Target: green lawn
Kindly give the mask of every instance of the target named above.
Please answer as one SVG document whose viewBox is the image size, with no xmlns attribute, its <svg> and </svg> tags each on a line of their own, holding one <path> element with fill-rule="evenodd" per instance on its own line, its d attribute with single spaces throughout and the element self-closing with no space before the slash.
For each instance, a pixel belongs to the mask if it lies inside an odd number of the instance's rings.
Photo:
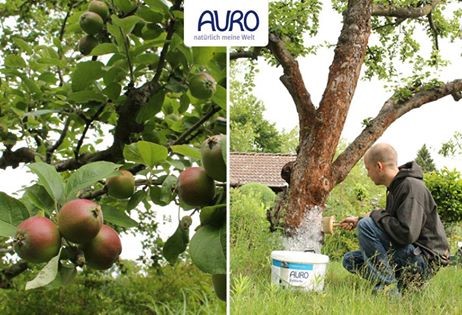
<svg viewBox="0 0 462 315">
<path fill-rule="evenodd" d="M 295 289 L 282 288 L 271 284 L 271 273 L 270 262 L 268 258 L 268 267 L 251 275 L 247 272 L 241 274 L 238 269 L 232 274 L 234 291 L 232 295 L 231 314 L 368 314 L 462 314 L 462 266 L 452 266 L 441 270 L 428 284 L 422 291 L 409 293 L 398 299 L 391 299 L 383 295 L 379 296 L 371 295 L 372 284 L 354 275 L 350 274 L 343 268 L 339 262 L 331 262 L 328 266 L 323 292 L 308 292 Z"/>
</svg>

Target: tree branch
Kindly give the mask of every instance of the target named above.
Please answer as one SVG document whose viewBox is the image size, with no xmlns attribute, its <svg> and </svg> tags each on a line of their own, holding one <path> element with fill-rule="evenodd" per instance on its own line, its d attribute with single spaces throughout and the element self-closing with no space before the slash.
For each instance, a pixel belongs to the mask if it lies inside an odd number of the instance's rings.
<svg viewBox="0 0 462 315">
<path fill-rule="evenodd" d="M 458 79 L 434 88 L 417 92 L 405 102 L 400 102 L 392 97 L 386 101 L 378 114 L 353 142 L 337 158 L 333 164 L 333 175 L 335 183 L 337 184 L 343 181 L 353 166 L 357 163 L 367 150 L 383 133 L 395 120 L 410 111 L 417 108 L 440 99 L 446 96 L 462 92 L 462 79 Z"/>
<path fill-rule="evenodd" d="M 97 112 L 89 119 L 85 119 L 85 126 L 80 139 L 79 139 L 76 147 L 74 151 L 74 156 L 77 161 L 79 160 L 80 150 L 87 133 L 91 125 L 98 117 L 102 112 L 104 110 L 105 104 L 101 105 Z"/>
<path fill-rule="evenodd" d="M 75 7 L 81 2 L 84 2 L 82 1 L 78 1 L 72 2 L 71 0 L 68 5 L 68 9 L 61 25 L 59 35 L 59 41 L 62 42 L 64 37 L 65 28 L 67 21 L 70 16 L 73 9 Z M 59 86 L 63 86 L 64 84 L 64 79 L 61 70 L 62 69 L 58 66 L 57 65 L 59 81 Z M 62 56 L 62 52 L 60 48 L 59 49 L 58 47 L 60 59 Z"/>
<path fill-rule="evenodd" d="M 2 289 L 11 288 L 12 284 L 11 280 L 15 277 L 19 275 L 23 272 L 28 269 L 28 263 L 22 260 L 12 265 L 7 268 L 0 271 L 0 288 Z"/>
<path fill-rule="evenodd" d="M 20 163 L 29 163 L 34 161 L 35 153 L 34 151 L 26 147 L 22 147 L 14 151 L 11 150 L 11 148 L 7 148 L 3 151 L 3 155 L 0 159 L 0 169 L 5 169 L 10 166 L 14 168 L 18 167 Z"/>
<path fill-rule="evenodd" d="M 399 7 L 394 5 L 388 4 L 390 5 L 374 4 L 372 7 L 372 16 L 384 16 L 402 18 L 414 18 L 423 17 L 427 15 L 439 4 L 441 0 L 433 0 L 432 2 L 420 7 L 411 7 L 413 6 L 405 7 Z"/>
<path fill-rule="evenodd" d="M 184 143 L 185 139 L 190 135 L 206 121 L 216 113 L 220 110 L 220 107 L 214 104 L 208 112 L 198 121 L 175 140 L 170 142 L 168 146 L 176 145 Z"/>
<path fill-rule="evenodd" d="M 154 87 L 158 84 L 162 70 L 165 65 L 166 57 L 170 44 L 172 38 L 175 30 L 175 26 L 176 20 L 172 15 L 172 17 L 167 27 L 167 33 L 165 41 L 159 57 L 159 61 L 156 68 L 156 72 L 154 77 L 150 83 L 151 86 Z M 171 8 L 172 12 L 174 10 L 179 10 L 181 7 L 183 1 L 181 0 L 177 0 L 173 5 Z"/>
<path fill-rule="evenodd" d="M 371 32 L 371 1 L 367 0 L 357 0 L 355 1 L 349 1 L 349 6 L 345 14 L 342 29 L 335 49 L 334 58 L 329 70 L 328 80 L 317 114 L 316 126 L 314 130 L 313 140 L 310 146 L 309 150 L 315 150 L 323 153 L 320 157 L 320 163 L 325 163 L 326 168 L 330 167 L 333 158 L 345 123 L 348 112 L 360 75 L 367 49 L 369 37 Z"/>
<path fill-rule="evenodd" d="M 430 12 L 427 16 L 427 17 L 431 31 L 434 41 L 434 45 L 436 50 L 439 50 L 439 45 L 438 36 L 439 34 L 437 29 L 433 22 L 432 13 Z"/>
<path fill-rule="evenodd" d="M 242 58 L 251 59 L 256 60 L 261 54 L 263 47 L 255 47 L 250 50 L 244 51 L 237 51 L 230 53 L 230 60 L 236 60 Z"/>
<path fill-rule="evenodd" d="M 67 134 L 68 129 L 70 125 L 71 120 L 71 116 L 68 116 L 68 117 L 65 122 L 63 129 L 59 138 L 54 145 L 50 146 L 47 150 L 46 155 L 46 161 L 47 163 L 51 163 L 51 158 L 55 150 L 57 150 L 59 147 L 63 142 Z"/>
<path fill-rule="evenodd" d="M 293 98 L 299 116 L 300 130 L 301 134 L 306 131 L 306 127 L 309 127 L 311 122 L 315 115 L 315 109 L 310 94 L 306 88 L 299 67 L 298 63 L 294 57 L 286 48 L 283 41 L 274 34 L 269 34 L 269 42 L 268 46 L 272 53 L 283 67 L 284 74 L 279 78 Z"/>
</svg>

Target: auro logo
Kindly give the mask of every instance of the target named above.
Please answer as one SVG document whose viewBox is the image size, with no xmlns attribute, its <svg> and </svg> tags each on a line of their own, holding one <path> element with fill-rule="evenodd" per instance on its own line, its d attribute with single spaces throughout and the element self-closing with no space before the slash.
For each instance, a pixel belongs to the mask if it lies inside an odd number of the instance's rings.
<svg viewBox="0 0 462 315">
<path fill-rule="evenodd" d="M 185 0 L 184 5 L 184 19 L 185 23 L 184 32 L 184 36 L 185 44 L 189 46 L 266 46 L 268 42 L 268 0 L 235 0 L 231 1 L 217 0 Z"/>
<path fill-rule="evenodd" d="M 254 10 L 250 10 L 244 13 L 243 11 L 239 10 L 232 11 L 227 9 L 224 19 L 224 24 L 222 27 L 220 21 L 223 21 L 223 15 L 220 20 L 219 11 L 215 10 L 206 10 L 200 15 L 198 23 L 197 31 L 202 31 L 203 26 L 210 25 L 210 30 L 215 31 L 217 30 L 221 32 L 228 31 L 232 32 L 235 26 L 238 27 L 241 32 L 248 31 L 253 32 L 257 30 L 260 24 L 260 20 L 258 14 Z M 205 26 L 204 29 L 208 29 Z"/>
<path fill-rule="evenodd" d="M 309 272 L 298 271 L 291 271 L 289 275 L 290 278 L 300 279 L 298 278 L 308 279 L 309 277 Z"/>
</svg>

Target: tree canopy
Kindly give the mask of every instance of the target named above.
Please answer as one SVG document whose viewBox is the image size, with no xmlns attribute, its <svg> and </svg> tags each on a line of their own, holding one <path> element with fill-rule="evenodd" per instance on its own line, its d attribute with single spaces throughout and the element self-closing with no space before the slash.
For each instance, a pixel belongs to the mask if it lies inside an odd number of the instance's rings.
<svg viewBox="0 0 462 315">
<path fill-rule="evenodd" d="M 57 212 L 64 203 L 75 198 L 92 199 L 102 206 L 105 222 L 120 231 L 147 235 L 144 248 L 151 256 L 140 255 L 144 264 L 174 263 L 188 247 L 191 218 L 177 218 L 178 229 L 164 244 L 158 242 L 156 232 L 158 222 L 153 221 L 155 207 L 172 204 L 189 211 L 201 224 L 192 238 L 190 255 L 200 270 L 212 274 L 225 274 L 226 252 L 225 223 L 221 214 L 219 223 L 205 216 L 199 218 L 202 209 L 209 214 L 226 213 L 224 184 L 217 185 L 213 199 L 206 205 L 188 205 L 178 199 L 177 179 L 182 170 L 201 164 L 201 146 L 209 136 L 225 132 L 221 122 L 226 115 L 226 50 L 221 47 L 190 48 L 183 44 L 183 1 L 150 0 L 146 1 L 119 0 L 107 1 L 109 16 L 95 17 L 89 13 L 89 1 L 25 1 L 9 0 L 0 4 L 0 39 L 2 48 L 0 58 L 0 169 L 15 168 L 25 164 L 39 179 L 33 183 L 27 183 L 22 196 L 18 198 L 0 192 L 0 233 L 2 244 L 6 249 L 0 253 L 0 259 L 13 252 L 12 243 L 6 241 L 14 235 L 16 227 L 23 220 L 38 213 L 54 220 Z M 54 280 L 65 283 L 65 274 L 74 274 L 77 266 L 83 266 L 80 248 L 70 243 L 64 243 L 60 257 L 53 258 L 44 268 L 46 282 L 33 281 L 33 286 L 40 286 Z M 129 199 L 119 199 L 109 195 L 106 179 L 117 175 L 121 167 L 135 175 L 135 191 Z M 20 261 L 5 267 L 6 283 L 31 266 L 27 263 Z M 226 157 L 226 143 L 222 143 L 218 150 L 220 158 Z M 83 22 L 85 16 L 93 16 L 91 21 Z"/>
</svg>

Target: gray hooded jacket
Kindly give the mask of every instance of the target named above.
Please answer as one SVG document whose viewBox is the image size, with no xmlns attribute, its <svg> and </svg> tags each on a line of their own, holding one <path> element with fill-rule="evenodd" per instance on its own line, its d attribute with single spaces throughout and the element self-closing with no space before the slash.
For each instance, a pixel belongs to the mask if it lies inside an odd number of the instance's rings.
<svg viewBox="0 0 462 315">
<path fill-rule="evenodd" d="M 414 244 L 420 248 L 431 258 L 439 258 L 448 257 L 449 253 L 449 247 L 443 225 L 437 212 L 436 204 L 430 192 L 425 185 L 423 181 L 423 175 L 421 167 L 416 162 L 409 162 L 399 168 L 399 172 L 395 177 L 387 190 L 386 209 L 371 211 L 371 216 L 376 223 L 388 234 L 394 246 L 400 246 L 410 244 Z"/>
</svg>

